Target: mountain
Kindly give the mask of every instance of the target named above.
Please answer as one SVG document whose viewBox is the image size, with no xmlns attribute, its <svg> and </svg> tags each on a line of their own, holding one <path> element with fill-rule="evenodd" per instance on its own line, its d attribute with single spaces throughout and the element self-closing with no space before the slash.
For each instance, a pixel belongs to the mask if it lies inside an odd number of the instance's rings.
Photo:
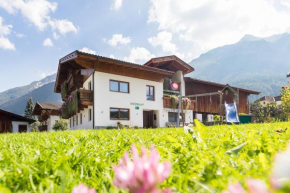
<svg viewBox="0 0 290 193">
<path fill-rule="evenodd" d="M 28 85 L 20 87 L 15 87 L 17 88 L 10 89 L 1 93 L 0 94 L 0 106 L 12 100 L 18 99 L 19 98 L 33 91 L 34 90 L 39 88 L 46 84 L 53 82 L 55 82 L 56 77 L 56 73 L 52 75 L 48 76 L 43 79 L 39 81 L 35 81 Z"/>
<path fill-rule="evenodd" d="M 29 98 L 32 97 L 35 104 L 38 101 L 45 102 L 62 103 L 61 97 L 60 94 L 54 93 L 54 86 L 56 77 L 56 73 L 52 75 L 48 76 L 43 79 L 39 81 L 35 81 L 28 85 L 11 89 L 8 90 L 1 93 L 0 94 L 0 109 L 2 109 L 16 114 L 23 115 L 26 104 Z"/>
<path fill-rule="evenodd" d="M 38 88 L 33 89 L 32 91 L 16 99 L 12 100 L 9 101 L 4 104 L 0 105 L 0 109 L 2 109 L 11 112 L 21 115 L 24 115 L 24 110 L 27 102 L 30 97 L 32 97 L 35 104 L 37 101 L 46 102 L 50 102 L 57 103 L 61 104 L 62 102 L 60 94 L 56 93 L 54 93 L 54 86 L 55 82 L 51 82 L 51 83 L 46 84 Z"/>
<path fill-rule="evenodd" d="M 286 74 L 290 69 L 290 34 L 285 33 L 283 34 L 275 35 L 264 38 L 257 37 L 249 35 L 245 35 L 240 41 L 234 44 L 220 47 L 209 51 L 198 58 L 191 61 L 189 64 L 195 68 L 194 72 L 188 75 L 192 77 L 231 85 L 254 90 L 262 92 L 259 96 L 255 96 L 250 99 L 254 100 L 263 95 L 270 95 L 274 96 L 279 95 L 281 87 L 287 84 Z"/>
</svg>

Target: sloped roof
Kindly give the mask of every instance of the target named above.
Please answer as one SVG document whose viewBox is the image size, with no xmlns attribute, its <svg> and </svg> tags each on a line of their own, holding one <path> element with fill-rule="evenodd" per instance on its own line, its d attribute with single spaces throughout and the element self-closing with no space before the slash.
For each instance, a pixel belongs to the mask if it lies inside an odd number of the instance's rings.
<svg viewBox="0 0 290 193">
<path fill-rule="evenodd" d="M 278 96 L 274 97 L 275 101 L 281 101 L 281 97 L 283 96 Z"/>
<path fill-rule="evenodd" d="M 154 58 L 150 59 L 149 61 L 144 64 L 144 66 L 148 66 L 160 69 L 162 69 L 176 72 L 176 71 L 180 70 L 182 71 L 184 75 L 190 73 L 194 71 L 194 68 L 176 56 L 174 55 L 170 55 L 172 56 L 166 56 Z"/>
<path fill-rule="evenodd" d="M 35 120 L 24 117 L 10 112 L 0 109 L 0 114 L 4 114 L 9 115 L 17 120 L 27 122 L 29 122 L 29 124 L 36 122 Z"/>
<path fill-rule="evenodd" d="M 37 102 L 35 106 L 33 111 L 33 115 L 39 115 L 41 114 L 41 110 L 51 110 L 55 112 L 59 110 L 58 109 L 62 108 L 61 107 L 61 104 L 50 103 L 44 102 Z"/>
<path fill-rule="evenodd" d="M 276 99 L 272 96 L 264 96 L 262 97 L 258 100 L 263 101 L 274 102 L 275 100 Z"/>
<path fill-rule="evenodd" d="M 65 56 L 59 60 L 59 64 L 57 74 L 55 86 L 54 90 L 55 92 L 59 92 L 59 86 L 63 83 L 63 79 L 60 74 L 68 69 L 62 65 L 78 59 L 86 59 L 84 60 L 89 61 L 98 62 L 96 61 L 102 62 L 120 65 L 126 68 L 130 68 L 143 71 L 146 71 L 166 76 L 171 76 L 175 73 L 172 71 L 166 70 L 158 68 L 151 67 L 129 62 L 111 58 L 79 51 L 77 50 Z M 88 66 L 86 67 L 82 66 L 82 68 L 89 68 L 93 70 L 94 66 Z"/>
<path fill-rule="evenodd" d="M 184 80 L 187 82 L 194 82 L 203 84 L 216 86 L 221 87 L 223 88 L 224 87 L 228 85 L 226 84 L 222 84 L 214 82 L 207 81 L 199 79 L 197 79 L 189 77 L 185 77 Z M 232 86 L 230 85 L 227 86 L 229 86 L 235 89 L 239 89 L 241 91 L 252 94 L 260 94 L 260 92 L 246 89 Z"/>
<path fill-rule="evenodd" d="M 61 104 L 50 103 L 42 102 L 37 102 L 37 104 L 39 104 L 42 109 L 53 110 L 57 110 L 61 108 Z"/>
</svg>

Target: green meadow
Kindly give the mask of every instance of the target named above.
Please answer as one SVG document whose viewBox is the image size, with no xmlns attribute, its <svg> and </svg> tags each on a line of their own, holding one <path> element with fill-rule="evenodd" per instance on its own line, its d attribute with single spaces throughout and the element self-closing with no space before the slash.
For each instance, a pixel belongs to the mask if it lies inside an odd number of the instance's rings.
<svg viewBox="0 0 290 193">
<path fill-rule="evenodd" d="M 285 149 L 290 140 L 290 122 L 284 123 L 212 126 L 206 127 L 201 124 L 193 128 L 195 134 L 185 133 L 183 128 L 134 129 L 110 130 L 103 129 L 99 130 L 86 130 L 40 133 L 0 134 L 0 187 L 4 187 L 13 192 L 71 192 L 72 188 L 80 183 L 84 183 L 100 192 L 123 192 L 113 186 L 114 173 L 111 166 L 118 163 L 125 151 L 130 151 L 131 144 L 135 144 L 138 149 L 142 146 L 149 148 L 152 144 L 159 151 L 162 161 L 169 160 L 173 167 L 170 177 L 163 183 L 161 187 L 169 187 L 175 192 L 220 192 L 226 188 L 228 182 L 243 182 L 249 177 L 261 179 L 268 182 L 271 172 L 271 164 L 276 153 Z"/>
</svg>

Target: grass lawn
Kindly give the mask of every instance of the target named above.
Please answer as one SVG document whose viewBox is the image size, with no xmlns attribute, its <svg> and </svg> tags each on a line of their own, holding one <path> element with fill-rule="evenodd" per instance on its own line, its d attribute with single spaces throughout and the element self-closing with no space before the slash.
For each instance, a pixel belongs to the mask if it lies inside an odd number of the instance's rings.
<svg viewBox="0 0 290 193">
<path fill-rule="evenodd" d="M 0 134 L 0 186 L 9 188 L 13 192 L 70 192 L 74 186 L 83 182 L 87 185 L 94 188 L 99 192 L 120 192 L 112 184 L 114 174 L 111 166 L 118 163 L 124 152 L 130 149 L 131 144 L 135 144 L 138 149 L 142 146 L 149 147 L 152 143 L 159 152 L 163 160 L 171 161 L 173 168 L 170 177 L 163 183 L 161 187 L 169 187 L 175 192 L 207 192 L 203 186 L 207 186 L 216 192 L 220 192 L 225 189 L 228 182 L 244 181 L 248 176 L 268 181 L 271 170 L 271 163 L 276 153 L 284 149 L 290 141 L 290 127 L 289 123 L 255 124 L 232 126 L 214 126 L 208 127 L 200 126 L 193 129 L 200 134 L 200 140 L 192 137 L 189 133 L 185 133 L 183 128 L 146 129 L 108 130 L 87 130 L 41 133 L 9 134 Z M 240 151 L 227 154 L 225 152 L 247 141 Z M 279 134 L 275 130 L 284 129 L 288 127 L 287 131 Z"/>
</svg>

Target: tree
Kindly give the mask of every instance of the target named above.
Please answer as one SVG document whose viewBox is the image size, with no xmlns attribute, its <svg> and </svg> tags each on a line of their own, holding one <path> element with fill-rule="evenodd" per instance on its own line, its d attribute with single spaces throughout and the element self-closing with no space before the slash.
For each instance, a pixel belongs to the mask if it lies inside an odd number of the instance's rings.
<svg viewBox="0 0 290 193">
<path fill-rule="evenodd" d="M 31 96 L 27 102 L 26 107 L 24 112 L 24 116 L 27 118 L 34 119 L 35 121 L 35 118 L 32 114 L 34 109 L 34 105 L 32 97 Z"/>
<path fill-rule="evenodd" d="M 283 113 L 286 119 L 289 120 L 290 114 L 290 89 L 287 85 L 286 87 L 283 87 L 281 91 L 282 98 L 281 96 L 282 103 L 282 107 Z"/>
<path fill-rule="evenodd" d="M 252 105 L 251 103 L 250 110 L 251 112 L 254 116 L 254 122 L 259 123 L 260 123 L 264 122 L 266 117 L 265 114 L 266 114 L 265 109 L 260 103 L 259 101 L 255 101 Z"/>
<path fill-rule="evenodd" d="M 57 120 L 54 125 L 52 129 L 56 131 L 63 131 L 68 129 L 68 125 L 67 121 L 66 121 L 62 119 L 61 120 Z"/>
</svg>

